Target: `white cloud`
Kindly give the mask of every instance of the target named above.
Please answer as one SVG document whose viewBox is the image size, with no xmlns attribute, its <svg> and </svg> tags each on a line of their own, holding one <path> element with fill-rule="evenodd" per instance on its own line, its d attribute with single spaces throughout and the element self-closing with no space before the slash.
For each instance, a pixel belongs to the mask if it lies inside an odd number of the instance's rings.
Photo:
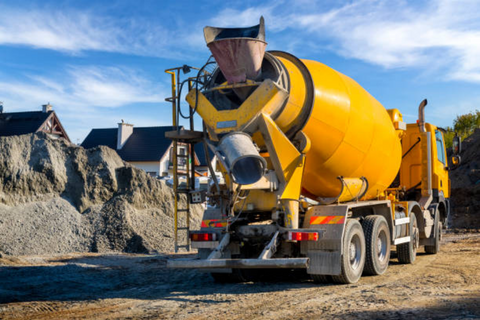
<svg viewBox="0 0 480 320">
<path fill-rule="evenodd" d="M 153 83 L 138 72 L 128 68 L 121 68 L 90 66 L 88 67 L 70 67 L 63 77 L 57 75 L 59 80 L 54 80 L 40 76 L 28 76 L 33 81 L 20 81 L 14 82 L 0 79 L 0 94 L 6 100 L 18 101 L 18 107 L 12 106 L 14 108 L 23 108 L 31 102 L 36 104 L 40 101 L 55 101 L 59 104 L 75 107 L 81 106 L 96 107 L 117 107 L 133 103 L 154 103 L 161 102 L 166 95 L 166 90 Z"/>
<path fill-rule="evenodd" d="M 116 107 L 135 102 L 136 103 L 142 102 L 151 103 L 163 101 L 163 97 L 166 96 L 165 91 L 152 83 L 131 69 L 87 67 L 89 68 L 79 67 L 72 67 L 69 73 L 72 79 L 69 85 L 72 97 L 87 104 L 94 106 L 111 107 Z"/>
<path fill-rule="evenodd" d="M 119 45 L 115 43 L 119 33 L 107 26 L 107 22 L 100 19 L 96 19 L 83 12 L 63 13 L 58 11 L 50 12 L 38 10 L 14 10 L 3 7 L 0 13 L 0 43 L 12 45 L 25 45 L 37 48 L 45 48 L 57 50 L 76 52 L 83 50 L 99 50 L 112 51 Z"/>
<path fill-rule="evenodd" d="M 362 0 L 354 2 L 343 2 L 333 8 L 316 7 L 312 4 L 300 7 L 286 4 L 275 6 L 262 5 L 241 10 L 226 9 L 220 12 L 218 16 L 212 19 L 222 26 L 230 26 L 239 21 L 245 25 L 255 25 L 259 15 L 264 14 L 266 18 L 267 33 L 272 32 L 278 37 L 285 39 L 294 34 L 298 53 L 310 47 L 315 48 L 321 44 L 330 50 L 345 57 L 358 59 L 387 68 L 416 68 L 427 71 L 435 69 L 442 73 L 441 79 L 480 82 L 480 17 L 480 2 L 473 0 L 450 1 L 445 0 L 422 2 Z M 283 47 L 292 47 L 292 41 L 284 42 Z"/>
<path fill-rule="evenodd" d="M 40 104 L 49 102 L 53 104 L 72 141 L 82 140 L 92 127 L 113 127 L 122 118 L 132 122 L 137 125 L 158 122 L 153 119 L 141 114 L 135 115 L 131 108 L 120 109 L 125 106 L 145 103 L 162 105 L 168 90 L 155 84 L 142 74 L 137 71 L 127 68 L 100 67 L 96 66 L 82 67 L 75 66 L 68 69 L 63 77 L 58 75 L 52 75 L 53 79 L 37 76 L 29 76 L 26 80 L 14 81 L 0 77 L 0 95 L 5 105 L 5 112 L 40 110 Z M 157 125 L 167 125 L 164 123 L 157 123 Z"/>
<path fill-rule="evenodd" d="M 187 57 L 178 45 L 186 30 L 169 30 L 160 24 L 128 18 L 114 18 L 106 16 L 99 16 L 87 11 L 47 9 L 16 9 L 0 5 L 0 45 L 26 46 L 35 48 L 48 49 L 74 54 L 78 54 L 87 51 L 93 51 L 116 52 L 128 54 L 174 58 L 179 59 Z"/>
</svg>

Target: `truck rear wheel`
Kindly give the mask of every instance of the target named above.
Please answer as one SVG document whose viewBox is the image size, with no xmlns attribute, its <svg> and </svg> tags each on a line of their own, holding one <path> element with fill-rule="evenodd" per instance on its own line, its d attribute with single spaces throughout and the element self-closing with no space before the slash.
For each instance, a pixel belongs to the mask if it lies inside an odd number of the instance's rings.
<svg viewBox="0 0 480 320">
<path fill-rule="evenodd" d="M 403 264 L 410 264 L 414 263 L 416 257 L 416 253 L 419 243 L 419 231 L 415 214 L 412 212 L 410 212 L 410 221 L 409 225 L 410 237 L 410 242 L 397 245 L 397 253 L 399 262 Z"/>
<path fill-rule="evenodd" d="M 361 225 L 357 220 L 349 219 L 346 224 L 344 235 L 342 242 L 343 254 L 341 258 L 341 274 L 336 276 L 332 276 L 332 280 L 337 283 L 349 284 L 358 282 L 362 274 L 365 263 L 365 253 L 366 249 L 364 233 Z"/>
<path fill-rule="evenodd" d="M 434 244 L 430 246 L 425 245 L 425 252 L 428 254 L 436 254 L 438 253 L 440 249 L 440 245 L 442 229 L 442 223 L 439 221 L 437 221 L 436 227 L 435 229 Z"/>
<path fill-rule="evenodd" d="M 377 215 L 371 215 L 373 216 L 368 216 L 363 220 L 362 225 L 365 236 L 366 246 L 366 259 L 364 271 L 364 274 L 369 275 L 382 275 L 387 269 L 389 264 L 391 244 L 390 235 L 390 231 L 387 222 L 383 216 Z"/>
</svg>

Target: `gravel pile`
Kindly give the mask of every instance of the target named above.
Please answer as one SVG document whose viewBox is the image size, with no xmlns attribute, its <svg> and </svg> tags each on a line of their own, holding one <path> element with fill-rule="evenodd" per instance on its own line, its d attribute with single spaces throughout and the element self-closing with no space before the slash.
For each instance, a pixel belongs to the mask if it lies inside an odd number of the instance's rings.
<svg viewBox="0 0 480 320">
<path fill-rule="evenodd" d="M 464 228 L 475 229 L 480 227 L 480 129 L 476 129 L 474 133 L 462 142 L 461 164 L 457 169 L 450 171 L 451 187 L 452 212 L 449 226 L 457 228 Z"/>
<path fill-rule="evenodd" d="M 135 252 L 169 252 L 173 250 L 173 190 L 162 181 L 152 178 L 143 171 L 124 163 L 115 151 L 103 146 L 87 150 L 61 140 L 55 140 L 42 133 L 10 137 L 0 137 L 0 254 L 14 255 L 49 254 L 76 252 L 107 252 L 112 251 Z M 199 228 L 202 210 L 201 206 L 193 206 L 192 214 L 193 226 Z"/>
</svg>

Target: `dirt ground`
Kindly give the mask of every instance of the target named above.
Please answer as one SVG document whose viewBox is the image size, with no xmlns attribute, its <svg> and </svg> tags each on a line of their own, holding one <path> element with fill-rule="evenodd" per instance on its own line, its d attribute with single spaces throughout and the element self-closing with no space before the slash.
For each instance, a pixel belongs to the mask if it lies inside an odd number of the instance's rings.
<svg viewBox="0 0 480 320">
<path fill-rule="evenodd" d="M 385 276 L 363 277 L 359 283 L 352 285 L 318 285 L 305 278 L 284 276 L 277 281 L 236 284 L 216 284 L 209 275 L 192 270 L 173 270 L 165 268 L 167 259 L 176 259 L 186 255 L 92 254 L 74 254 L 62 256 L 29 256 L 0 259 L 0 319 L 229 319 L 350 319 L 407 319 L 418 317 L 425 319 L 480 319 L 480 233 L 449 233 L 444 236 L 441 252 L 436 255 L 419 254 L 414 265 L 399 265 L 393 252 L 390 266 Z"/>
</svg>

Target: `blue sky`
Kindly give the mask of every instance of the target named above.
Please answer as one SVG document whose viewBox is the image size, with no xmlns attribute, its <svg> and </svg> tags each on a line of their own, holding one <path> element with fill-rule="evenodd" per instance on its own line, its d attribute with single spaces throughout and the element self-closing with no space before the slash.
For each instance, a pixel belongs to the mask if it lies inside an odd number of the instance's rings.
<svg viewBox="0 0 480 320">
<path fill-rule="evenodd" d="M 163 100 L 169 95 L 169 77 L 164 73 L 164 69 L 184 65 L 201 66 L 210 55 L 203 39 L 203 26 L 248 26 L 257 24 L 261 15 L 265 16 L 267 49 L 288 51 L 301 58 L 317 60 L 355 79 L 387 108 L 399 108 L 407 122 L 415 122 L 418 103 L 428 97 L 427 120 L 441 126 L 450 126 L 455 116 L 479 109 L 480 97 L 480 1 L 328 1 L 299 0 L 295 1 L 147 1 L 0 1 L 0 101 L 4 102 L 6 112 L 35 110 L 48 101 L 53 105 L 73 142 L 81 142 L 92 128 L 115 127 L 121 119 L 138 126 L 171 125 L 170 105 Z"/>
</svg>

